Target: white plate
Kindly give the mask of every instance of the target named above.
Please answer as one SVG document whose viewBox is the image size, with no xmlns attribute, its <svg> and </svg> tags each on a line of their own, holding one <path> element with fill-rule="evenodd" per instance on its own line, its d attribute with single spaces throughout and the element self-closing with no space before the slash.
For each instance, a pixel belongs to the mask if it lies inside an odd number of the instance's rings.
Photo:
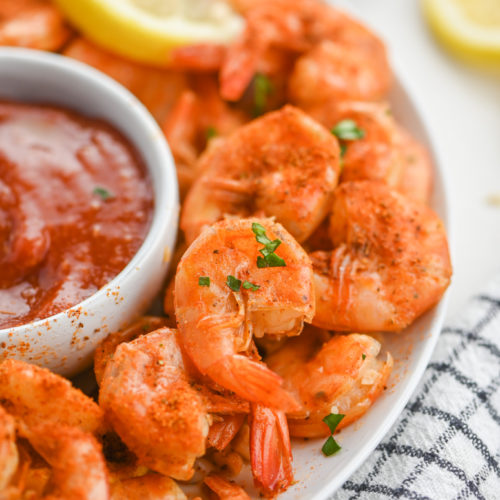
<svg viewBox="0 0 500 500">
<path fill-rule="evenodd" d="M 447 299 L 446 294 L 439 304 L 420 318 L 406 330 L 399 334 L 384 334 L 382 338 L 382 349 L 391 352 L 395 361 L 395 366 L 388 383 L 388 388 L 367 413 L 360 420 L 343 430 L 335 437 L 343 449 L 332 457 L 325 457 L 320 451 L 325 439 L 304 441 L 297 439 L 292 441 L 294 472 L 296 484 L 279 496 L 279 500 L 326 499 L 336 491 L 359 467 L 383 438 L 402 411 L 416 387 L 429 361 L 440 333 L 444 318 Z M 431 123 L 423 120 L 414 99 L 409 96 L 401 79 L 396 77 L 389 99 L 396 120 L 427 147 L 433 158 L 434 164 L 434 182 L 431 206 L 442 219 L 449 234 L 450 222 L 449 218 L 448 199 L 439 157 L 432 140 Z M 260 498 L 254 488 L 250 472 L 246 467 L 238 481 L 253 498 Z"/>
</svg>

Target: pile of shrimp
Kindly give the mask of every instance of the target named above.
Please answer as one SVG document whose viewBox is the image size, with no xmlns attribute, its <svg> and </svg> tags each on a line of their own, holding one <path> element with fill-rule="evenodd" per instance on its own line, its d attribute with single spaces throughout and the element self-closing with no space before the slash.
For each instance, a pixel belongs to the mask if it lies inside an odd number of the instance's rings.
<svg viewBox="0 0 500 500">
<path fill-rule="evenodd" d="M 143 317 L 126 329 L 109 335 L 95 352 L 94 369 L 99 390 L 92 400 L 56 374 L 13 359 L 0 363 L 0 499 L 182 499 L 184 484 L 201 483 L 203 496 L 238 499 L 250 498 L 232 479 L 249 463 L 256 486 L 265 497 L 274 497 L 294 482 L 291 438 L 322 438 L 317 447 L 333 432 L 323 419 L 333 414 L 341 429 L 363 416 L 387 387 L 394 360 L 378 339 L 380 332 L 400 333 L 439 301 L 449 284 L 452 272 L 444 225 L 430 207 L 434 166 L 426 149 L 397 122 L 387 101 L 392 77 L 384 45 L 371 31 L 345 14 L 318 0 L 232 0 L 233 5 L 246 20 L 245 29 L 230 46 L 200 45 L 175 49 L 168 68 L 148 67 L 108 53 L 76 33 L 52 4 L 43 0 L 0 0 L 0 45 L 16 45 L 60 52 L 104 71 L 127 87 L 145 104 L 162 127 L 175 159 L 182 201 L 179 237 L 164 295 L 164 317 Z"/>
</svg>

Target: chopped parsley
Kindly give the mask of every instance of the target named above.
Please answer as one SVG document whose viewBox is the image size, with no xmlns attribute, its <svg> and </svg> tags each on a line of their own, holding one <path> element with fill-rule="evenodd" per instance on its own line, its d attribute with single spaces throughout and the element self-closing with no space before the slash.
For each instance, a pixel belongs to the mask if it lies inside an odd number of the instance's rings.
<svg viewBox="0 0 500 500">
<path fill-rule="evenodd" d="M 365 360 L 366 358 L 366 354 L 363 353 L 362 356 L 362 360 Z"/>
<path fill-rule="evenodd" d="M 344 157 L 347 150 L 347 144 L 344 143 L 340 145 L 340 157 L 342 158 Z"/>
<path fill-rule="evenodd" d="M 346 119 L 339 122 L 333 127 L 331 131 L 338 139 L 345 140 L 353 140 L 362 139 L 365 135 L 365 131 L 359 128 L 354 120 Z"/>
<path fill-rule="evenodd" d="M 207 140 L 209 140 L 217 136 L 218 134 L 217 129 L 213 126 L 209 126 L 206 130 L 205 135 Z"/>
<path fill-rule="evenodd" d="M 331 413 L 325 417 L 324 416 L 323 422 L 327 424 L 331 433 L 327 440 L 322 447 L 322 451 L 325 456 L 330 456 L 338 452 L 342 447 L 337 443 L 333 437 L 333 435 L 338 425 L 345 415 L 341 414 L 335 414 Z"/>
<path fill-rule="evenodd" d="M 99 186 L 95 186 L 93 190 L 93 194 L 98 196 L 104 201 L 106 201 L 115 198 L 115 195 L 110 191 L 105 188 Z"/>
<path fill-rule="evenodd" d="M 268 103 L 268 99 L 269 95 L 274 91 L 273 86 L 269 78 L 263 74 L 259 73 L 255 75 L 254 82 L 254 107 L 253 114 L 255 118 L 263 114 L 266 110 Z"/>
<path fill-rule="evenodd" d="M 199 286 L 203 286 L 208 287 L 210 286 L 210 278 L 208 277 L 199 277 L 199 278 L 198 282 Z"/>
<path fill-rule="evenodd" d="M 259 289 L 261 285 L 257 285 L 245 280 L 242 285 L 243 288 L 247 290 L 250 290 L 255 291 Z"/>
<path fill-rule="evenodd" d="M 331 435 L 326 441 L 323 446 L 322 449 L 323 454 L 328 457 L 338 452 L 341 448 L 341 447 L 335 440 Z"/>
<path fill-rule="evenodd" d="M 230 289 L 236 292 L 239 292 L 241 287 L 241 280 L 238 279 L 231 275 L 229 275 L 228 274 L 226 283 Z"/>
<path fill-rule="evenodd" d="M 265 228 L 258 223 L 252 223 L 252 229 L 258 242 L 264 245 L 264 247 L 258 251 L 263 255 L 257 258 L 257 265 L 259 268 L 276 267 L 282 267 L 286 266 L 285 260 L 275 254 L 275 251 L 282 242 L 278 239 L 272 241 L 267 237 Z"/>
<path fill-rule="evenodd" d="M 246 280 L 242 282 L 242 281 L 238 279 L 231 275 L 229 275 L 228 274 L 226 283 L 233 291 L 238 292 L 240 291 L 241 287 L 246 290 L 250 290 L 255 291 L 259 289 L 261 285 L 257 285 L 250 282 Z"/>
</svg>

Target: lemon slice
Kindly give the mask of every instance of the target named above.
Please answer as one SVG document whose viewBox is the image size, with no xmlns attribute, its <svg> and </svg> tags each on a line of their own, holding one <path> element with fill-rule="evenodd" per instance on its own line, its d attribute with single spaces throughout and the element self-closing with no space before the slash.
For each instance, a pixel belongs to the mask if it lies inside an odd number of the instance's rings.
<svg viewBox="0 0 500 500">
<path fill-rule="evenodd" d="M 227 44 L 243 29 L 244 20 L 234 12 L 228 3 L 222 0 L 54 0 L 72 23 L 86 36 L 101 46 L 133 60 L 163 66 L 168 64 L 170 51 L 176 47 L 204 43 Z"/>
<path fill-rule="evenodd" d="M 500 0 L 423 0 L 423 9 L 428 21 L 439 39 L 450 49 L 461 57 L 479 62 L 500 62 Z"/>
</svg>

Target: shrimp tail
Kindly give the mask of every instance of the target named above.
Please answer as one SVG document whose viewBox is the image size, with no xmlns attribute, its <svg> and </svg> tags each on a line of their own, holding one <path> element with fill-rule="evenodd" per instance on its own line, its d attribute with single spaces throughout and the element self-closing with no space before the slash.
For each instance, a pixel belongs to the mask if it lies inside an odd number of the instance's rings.
<svg viewBox="0 0 500 500">
<path fill-rule="evenodd" d="M 290 439 L 286 417 L 283 411 L 277 410 L 254 404 L 250 415 L 250 443 L 251 465 L 255 483 L 266 495 L 272 496 L 287 489 L 293 481 L 292 460 L 292 455 Z"/>
<path fill-rule="evenodd" d="M 209 488 L 213 491 L 222 499 L 222 498 L 230 500 L 250 500 L 250 498 L 246 492 L 239 485 L 220 476 L 213 474 L 211 474 L 205 477 L 204 482 L 208 488 Z"/>
<path fill-rule="evenodd" d="M 288 412 L 296 411 L 300 409 L 300 405 L 292 395 L 282 387 L 283 381 L 281 377 L 270 370 L 262 363 L 250 359 L 241 355 L 230 355 L 211 365 L 207 371 L 207 375 L 219 384 L 228 389 L 234 392 L 239 396 L 249 401 L 262 404 Z"/>
<path fill-rule="evenodd" d="M 215 422 L 211 425 L 207 438 L 208 444 L 218 450 L 221 451 L 225 449 L 236 435 L 242 426 L 245 419 L 246 414 L 238 414 L 236 415 L 229 415 L 223 416 L 221 421 Z"/>
</svg>

